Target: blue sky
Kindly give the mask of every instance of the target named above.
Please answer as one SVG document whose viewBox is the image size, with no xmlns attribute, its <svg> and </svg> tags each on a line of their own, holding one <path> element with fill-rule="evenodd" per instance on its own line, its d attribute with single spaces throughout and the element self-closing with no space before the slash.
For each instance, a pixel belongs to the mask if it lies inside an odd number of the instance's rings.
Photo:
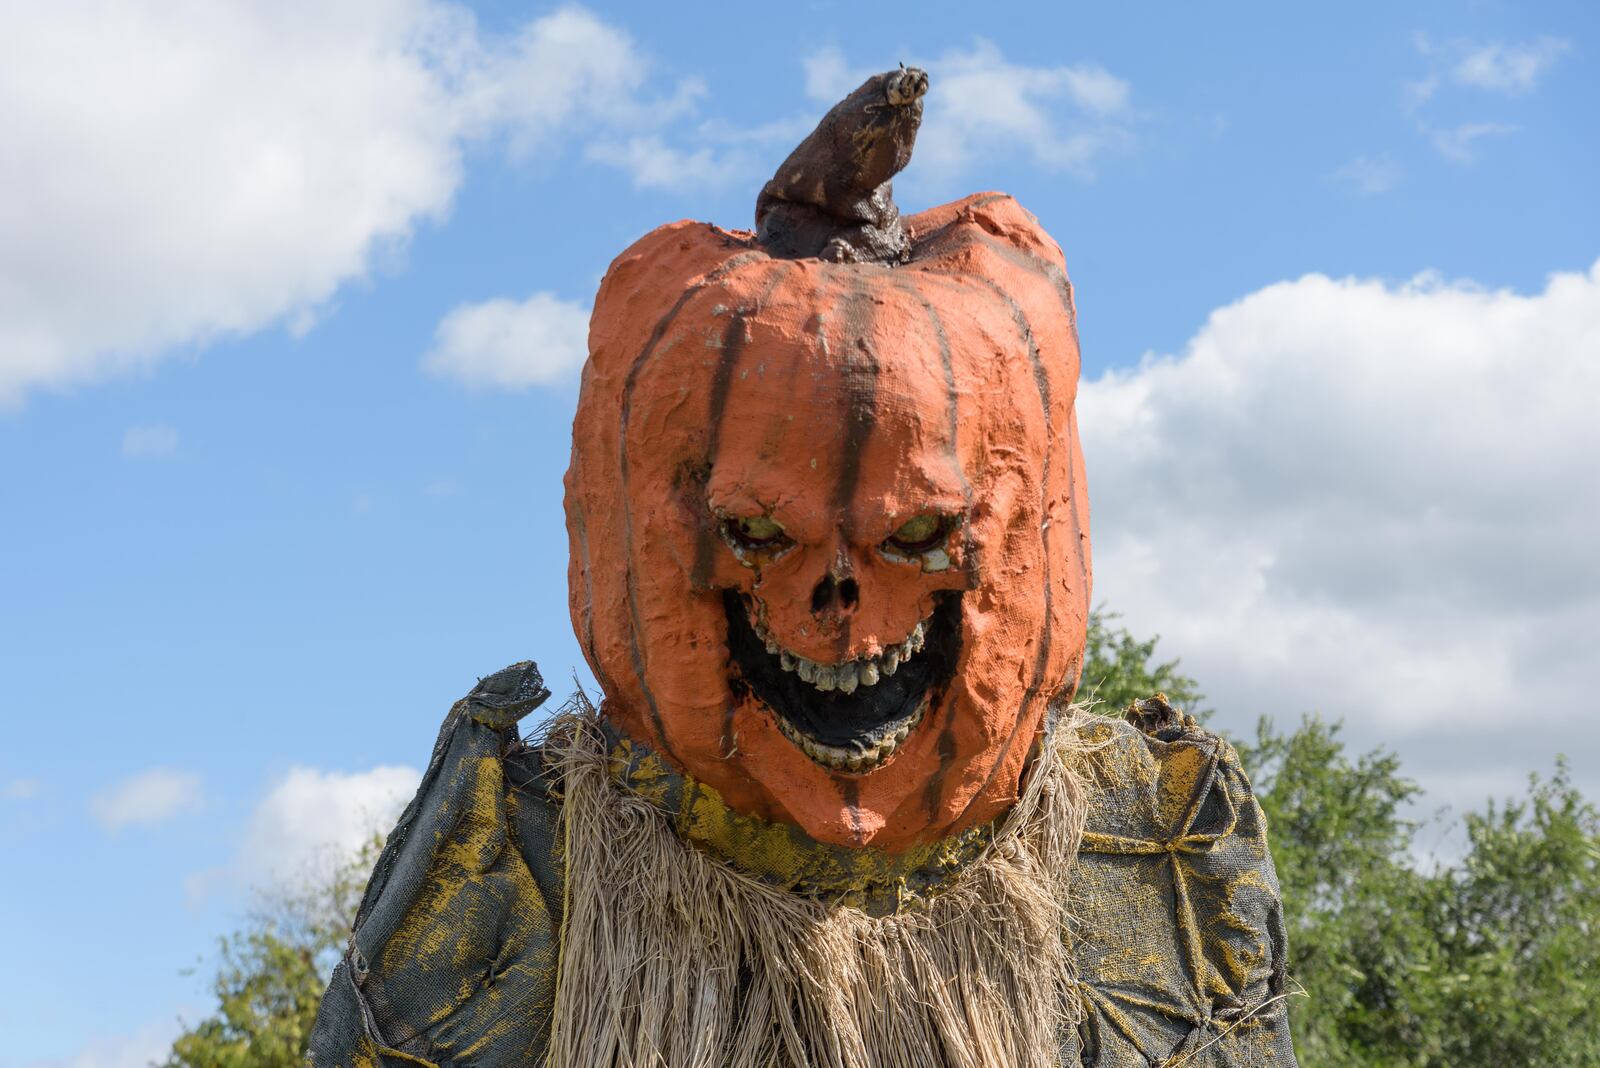
<svg viewBox="0 0 1600 1068">
<path fill-rule="evenodd" d="M 1591 796 L 1600 796 L 1600 731 L 1583 717 L 1600 611 L 1594 400 L 1600 393 L 1600 142 L 1594 126 L 1600 23 L 1591 4 L 1341 4 L 1324 8 L 984 4 L 860 5 L 453 5 L 433 0 L 180 7 L 84 0 L 0 15 L 0 503 L 0 808 L 3 1067 L 139 1065 L 209 1003 L 197 963 L 267 885 L 405 796 L 447 706 L 480 675 L 531 656 L 557 681 L 586 676 L 567 620 L 561 484 L 588 305 L 608 261 L 647 229 L 684 216 L 748 226 L 759 185 L 823 110 L 867 73 L 904 61 L 928 67 L 933 82 L 922 145 L 897 194 L 910 211 L 981 189 L 1008 190 L 1038 215 L 1063 246 L 1079 302 L 1086 383 L 1080 400 L 1094 514 L 1097 597 L 1197 675 L 1225 729 L 1314 710 L 1343 719 L 1353 743 L 1392 745 L 1439 805 L 1472 806 L 1568 753 Z"/>
</svg>

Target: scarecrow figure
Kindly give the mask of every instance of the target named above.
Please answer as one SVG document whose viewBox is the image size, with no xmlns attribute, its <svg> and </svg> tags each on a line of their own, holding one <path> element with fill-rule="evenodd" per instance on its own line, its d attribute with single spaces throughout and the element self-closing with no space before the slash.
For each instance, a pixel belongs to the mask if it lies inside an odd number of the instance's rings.
<svg viewBox="0 0 1600 1068">
<path fill-rule="evenodd" d="M 418 794 L 387 841 L 310 1042 L 316 1068 L 367 1066 L 810 1068 L 1293 1065 L 1284 1007 L 1284 929 L 1262 816 L 1231 747 L 1157 696 L 1112 719 L 1071 706 L 1083 657 L 1090 582 L 1087 496 L 1073 407 L 1079 364 L 1072 295 L 1058 246 L 1011 197 L 983 193 L 902 220 L 889 181 L 910 159 L 928 77 L 905 68 L 874 76 L 831 111 L 761 191 L 753 234 L 682 221 L 650 232 L 611 265 L 597 296 L 566 484 L 572 619 L 604 703 L 575 699 L 532 741 L 516 725 L 549 695 L 531 662 L 488 676 L 449 713 Z"/>
</svg>

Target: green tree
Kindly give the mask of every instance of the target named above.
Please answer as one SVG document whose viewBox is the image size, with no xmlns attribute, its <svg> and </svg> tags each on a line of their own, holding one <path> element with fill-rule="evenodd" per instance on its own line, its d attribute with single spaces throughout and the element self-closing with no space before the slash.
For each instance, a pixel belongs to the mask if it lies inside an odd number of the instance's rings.
<svg viewBox="0 0 1600 1068">
<path fill-rule="evenodd" d="M 1409 864 L 1416 825 L 1402 815 L 1418 788 L 1400 774 L 1398 759 L 1380 750 L 1350 759 L 1337 727 L 1312 716 L 1291 734 L 1278 733 L 1267 719 L 1260 722 L 1255 743 L 1237 746 L 1268 820 L 1269 842 L 1279 875 L 1289 939 L 1291 974 L 1308 996 L 1292 1005 L 1291 1018 L 1298 1053 L 1306 1064 L 1333 1068 L 1420 1063 L 1409 1058 L 1427 1038 L 1418 1027 L 1425 1021 L 1413 998 L 1426 984 L 1437 949 L 1421 915 L 1423 878 Z"/>
<path fill-rule="evenodd" d="M 1105 714 L 1118 714 L 1132 702 L 1160 692 L 1165 694 L 1170 702 L 1203 720 L 1209 713 L 1200 707 L 1202 696 L 1195 681 L 1178 671 L 1178 661 L 1152 662 L 1159 636 L 1141 640 L 1130 634 L 1125 628 L 1113 625 L 1118 616 L 1101 608 L 1090 613 L 1084 660 L 1077 700 L 1091 704 L 1094 709 Z"/>
<path fill-rule="evenodd" d="M 1311 716 L 1287 736 L 1262 721 L 1255 744 L 1239 747 L 1267 818 L 1289 928 L 1291 973 L 1308 995 L 1291 1010 L 1297 1050 L 1307 1066 L 1450 1068 L 1462 1065 L 1600 1066 L 1600 1030 L 1592 1023 L 1600 991 L 1600 816 L 1573 785 L 1564 763 L 1550 780 L 1532 777 L 1528 795 L 1463 817 L 1468 846 L 1459 862 L 1422 867 L 1414 854 L 1417 825 L 1402 814 L 1418 788 L 1402 776 L 1395 755 L 1379 750 L 1351 759 L 1335 727 Z"/>
<path fill-rule="evenodd" d="M 324 880 L 313 880 L 308 887 L 267 894 L 247 928 L 221 939 L 217 973 L 212 984 L 218 1003 L 217 1013 L 183 1030 L 161 1068 L 300 1068 L 328 976 L 348 936 L 367 876 L 376 859 L 382 841 L 373 840 Z"/>
<path fill-rule="evenodd" d="M 1564 761 L 1549 780 L 1532 776 L 1528 795 L 1464 817 L 1470 848 L 1462 864 L 1438 871 L 1429 882 L 1423 919 L 1438 939 L 1438 971 L 1426 1006 L 1434 1019 L 1451 1022 L 1437 1036 L 1438 1055 L 1428 1064 L 1600 1065 L 1600 875 L 1600 814 L 1574 787 Z"/>
</svg>

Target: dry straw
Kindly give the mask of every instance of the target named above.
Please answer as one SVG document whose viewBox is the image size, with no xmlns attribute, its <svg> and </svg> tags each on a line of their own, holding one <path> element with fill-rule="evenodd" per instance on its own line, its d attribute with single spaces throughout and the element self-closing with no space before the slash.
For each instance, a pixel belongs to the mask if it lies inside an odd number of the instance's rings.
<svg viewBox="0 0 1600 1068">
<path fill-rule="evenodd" d="M 567 876 L 565 921 L 549 1060 L 550 1068 L 774 1068 L 778 1066 L 921 1068 L 936 1064 L 957 1068 L 1051 1068 L 1079 1013 L 1067 931 L 1067 884 L 1083 825 L 1084 795 L 1070 768 L 1069 729 L 1057 729 L 1025 779 L 1018 804 L 999 822 L 992 844 L 922 908 L 880 917 L 769 887 L 680 840 L 655 805 L 618 784 L 609 772 L 604 738 L 592 715 L 574 715 L 553 726 L 545 748 L 562 785 Z"/>
</svg>

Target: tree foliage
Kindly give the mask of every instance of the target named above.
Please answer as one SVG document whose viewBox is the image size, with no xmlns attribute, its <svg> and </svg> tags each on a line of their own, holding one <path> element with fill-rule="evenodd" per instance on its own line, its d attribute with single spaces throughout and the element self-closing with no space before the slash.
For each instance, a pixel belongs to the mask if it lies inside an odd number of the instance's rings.
<svg viewBox="0 0 1600 1068">
<path fill-rule="evenodd" d="M 374 839 L 332 871 L 331 877 L 311 877 L 305 887 L 266 894 L 248 928 L 221 939 L 217 973 L 212 984 L 218 1003 L 218 1012 L 183 1031 L 161 1068 L 300 1068 L 330 971 L 348 936 L 369 870 L 376 860 L 382 842 Z"/>
<path fill-rule="evenodd" d="M 1290 974 L 1306 995 L 1292 1003 L 1291 1020 L 1299 1057 L 1307 1068 L 1455 1068 L 1462 1065 L 1600 1067 L 1600 1029 L 1593 1021 L 1600 1004 L 1600 813 L 1575 788 L 1564 762 L 1550 778 L 1531 777 L 1528 794 L 1462 817 L 1465 852 L 1451 864 L 1419 861 L 1413 812 L 1419 792 L 1390 751 L 1350 754 L 1336 725 L 1311 716 L 1287 734 L 1263 718 L 1252 741 L 1234 740 L 1268 820 L 1290 939 Z M 243 931 L 223 941 L 215 984 L 219 1011 L 180 1036 L 163 1068 L 298 1068 L 328 972 L 344 941 L 377 846 L 373 843 L 332 878 L 298 896 L 280 896 Z M 1155 662 L 1156 639 L 1138 640 L 1101 611 L 1092 615 L 1080 696 L 1108 715 L 1155 691 L 1195 713 L 1201 692 L 1175 661 Z"/>
<path fill-rule="evenodd" d="M 1199 706 L 1203 698 L 1196 681 L 1178 672 L 1178 660 L 1152 663 L 1159 636 L 1146 639 L 1137 639 L 1125 629 L 1114 625 L 1117 615 L 1100 608 L 1090 613 L 1084 661 L 1076 699 L 1104 714 L 1117 715 L 1132 702 L 1162 692 L 1170 702 L 1204 721 L 1209 713 Z"/>
</svg>

